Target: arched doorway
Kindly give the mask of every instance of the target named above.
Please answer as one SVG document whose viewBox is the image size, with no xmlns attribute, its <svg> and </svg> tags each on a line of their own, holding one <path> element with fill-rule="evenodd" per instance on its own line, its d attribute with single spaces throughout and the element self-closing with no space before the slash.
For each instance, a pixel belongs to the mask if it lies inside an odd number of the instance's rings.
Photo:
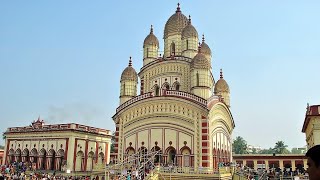
<svg viewBox="0 0 320 180">
<path fill-rule="evenodd" d="M 76 158 L 75 171 L 83 171 L 83 167 L 84 163 L 83 160 L 84 162 L 84 155 L 83 151 L 78 151 L 76 155 Z"/>
<path fill-rule="evenodd" d="M 47 169 L 50 170 L 55 170 L 55 160 L 56 154 L 54 150 L 52 149 L 50 149 L 47 156 Z"/>
<path fill-rule="evenodd" d="M 171 148 L 170 146 L 167 150 L 167 163 L 170 164 L 176 164 L 176 149 L 171 146 Z"/>
<path fill-rule="evenodd" d="M 154 146 L 151 150 L 151 151 L 156 153 L 154 159 L 154 163 L 159 164 L 161 163 L 161 159 L 162 153 L 161 148 L 158 146 Z"/>
<path fill-rule="evenodd" d="M 64 164 L 63 165 L 65 153 L 63 149 L 59 149 L 57 153 L 56 160 L 56 170 L 61 171 L 62 171 L 62 167 Z"/>
<path fill-rule="evenodd" d="M 93 150 L 92 152 L 91 150 L 88 154 L 87 165 L 87 171 L 92 171 L 93 169 L 94 154 Z"/>
<path fill-rule="evenodd" d="M 39 155 L 39 161 L 38 165 L 39 169 L 44 170 L 45 170 L 46 166 L 45 163 L 46 165 L 46 161 L 47 153 L 45 149 L 41 149 Z"/>
<path fill-rule="evenodd" d="M 15 156 L 16 162 L 21 162 L 22 160 L 21 153 L 21 149 L 17 149 L 15 153 Z"/>
<path fill-rule="evenodd" d="M 185 167 L 189 167 L 190 165 L 190 161 L 191 149 L 189 147 L 185 146 L 180 150 L 183 158 L 182 159 L 182 166 Z"/>
<path fill-rule="evenodd" d="M 29 162 L 29 151 L 27 148 L 23 150 L 22 155 L 22 162 Z"/>
</svg>

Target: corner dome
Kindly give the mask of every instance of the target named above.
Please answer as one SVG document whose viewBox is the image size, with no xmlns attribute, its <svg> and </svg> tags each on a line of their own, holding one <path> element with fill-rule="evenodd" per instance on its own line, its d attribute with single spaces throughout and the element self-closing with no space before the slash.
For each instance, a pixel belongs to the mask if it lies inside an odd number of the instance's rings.
<svg viewBox="0 0 320 180">
<path fill-rule="evenodd" d="M 130 56 L 129 64 L 128 67 L 125 68 L 121 75 L 121 81 L 126 80 L 128 80 L 138 82 L 138 76 L 135 70 L 132 66 L 132 61 Z"/>
<path fill-rule="evenodd" d="M 151 24 L 150 34 L 145 38 L 143 46 L 144 47 L 148 45 L 157 45 L 155 46 L 159 47 L 159 42 L 157 38 L 153 33 L 153 28 Z"/>
<path fill-rule="evenodd" d="M 230 91 L 229 87 L 227 83 L 223 78 L 222 69 L 220 71 L 220 78 L 215 85 L 214 90 L 214 94 L 219 94 L 221 92 L 225 92 L 230 93 Z"/>
<path fill-rule="evenodd" d="M 179 6 L 180 5 L 178 2 L 178 6 L 176 11 L 168 20 L 165 25 L 164 34 L 164 38 L 166 38 L 170 35 L 174 35 L 181 34 L 182 30 L 187 26 L 188 20 L 186 16 L 182 14 L 182 13 Z"/>
<path fill-rule="evenodd" d="M 191 68 L 202 69 L 210 69 L 210 64 L 209 62 L 205 56 L 201 51 L 200 49 L 200 45 L 199 48 L 197 55 L 192 59 L 191 64 Z"/>
<path fill-rule="evenodd" d="M 211 49 L 209 47 L 205 42 L 205 39 L 203 34 L 202 38 L 201 51 L 201 52 L 207 55 L 210 55 L 211 57 Z"/>
<path fill-rule="evenodd" d="M 184 39 L 192 37 L 198 37 L 198 34 L 195 28 L 191 23 L 191 19 L 189 15 L 188 24 L 182 31 L 182 39 Z"/>
</svg>

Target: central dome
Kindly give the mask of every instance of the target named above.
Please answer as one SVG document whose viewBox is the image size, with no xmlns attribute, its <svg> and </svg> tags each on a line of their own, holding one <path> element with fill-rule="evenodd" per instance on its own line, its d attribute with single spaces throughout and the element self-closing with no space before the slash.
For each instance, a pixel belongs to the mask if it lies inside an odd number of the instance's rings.
<svg viewBox="0 0 320 180">
<path fill-rule="evenodd" d="M 188 23 L 188 18 L 184 15 L 182 13 L 180 9 L 179 5 L 179 3 L 175 14 L 172 15 L 168 20 L 165 25 L 164 34 L 164 38 L 166 38 L 170 35 L 182 34 L 181 33 L 182 31 Z"/>
</svg>

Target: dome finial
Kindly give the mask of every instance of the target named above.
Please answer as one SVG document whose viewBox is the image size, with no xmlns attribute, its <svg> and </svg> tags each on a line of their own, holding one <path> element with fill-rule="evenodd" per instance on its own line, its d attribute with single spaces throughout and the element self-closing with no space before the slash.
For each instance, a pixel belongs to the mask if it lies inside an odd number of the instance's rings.
<svg viewBox="0 0 320 180">
<path fill-rule="evenodd" d="M 221 68 L 220 70 L 220 79 L 224 78 L 223 77 L 223 72 Z"/>
<path fill-rule="evenodd" d="M 132 67 L 132 57 L 130 55 L 129 62 L 129 67 Z"/>
<path fill-rule="evenodd" d="M 205 38 L 203 33 L 202 38 L 202 43 L 206 42 L 205 41 Z"/>
<path fill-rule="evenodd" d="M 153 34 L 153 25 L 151 25 L 150 32 L 150 34 Z"/>
<path fill-rule="evenodd" d="M 181 12 L 180 7 L 180 2 L 179 4 L 178 2 L 177 7 L 176 13 Z"/>
<path fill-rule="evenodd" d="M 191 24 L 191 16 L 189 15 L 188 23 Z"/>
</svg>

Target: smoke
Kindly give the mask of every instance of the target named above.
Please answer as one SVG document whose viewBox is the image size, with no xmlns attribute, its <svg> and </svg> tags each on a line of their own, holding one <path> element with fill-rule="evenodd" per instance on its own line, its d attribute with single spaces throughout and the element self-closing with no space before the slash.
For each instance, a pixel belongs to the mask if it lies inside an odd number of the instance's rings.
<svg viewBox="0 0 320 180">
<path fill-rule="evenodd" d="M 60 107 L 56 106 L 49 106 L 48 111 L 48 117 L 43 119 L 50 124 L 63 123 L 76 123 L 85 124 L 87 125 L 96 120 L 99 119 L 105 115 L 102 114 L 104 114 L 101 110 L 95 107 L 91 106 L 87 104 L 79 103 L 75 103 L 71 104 L 68 104 Z"/>
</svg>

